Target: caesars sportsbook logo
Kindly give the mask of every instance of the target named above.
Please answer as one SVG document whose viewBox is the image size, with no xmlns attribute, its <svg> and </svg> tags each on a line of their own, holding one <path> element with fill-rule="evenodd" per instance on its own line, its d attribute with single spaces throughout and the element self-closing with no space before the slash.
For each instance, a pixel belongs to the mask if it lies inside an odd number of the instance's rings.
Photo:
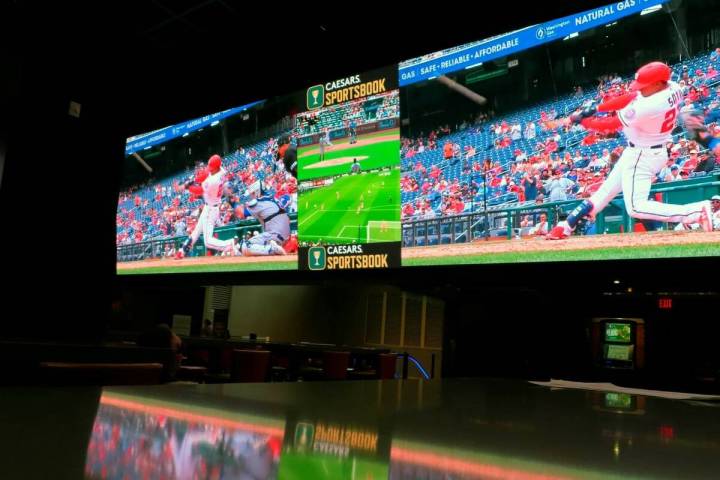
<svg viewBox="0 0 720 480">
<path fill-rule="evenodd" d="M 315 427 L 313 424 L 304 422 L 299 422 L 296 426 L 294 442 L 294 445 L 296 449 L 301 451 L 310 450 L 314 442 L 315 432 Z"/>
<path fill-rule="evenodd" d="M 383 93 L 389 90 L 386 85 L 386 77 L 379 77 L 371 80 L 363 81 L 360 75 L 355 75 L 322 84 L 315 85 L 307 89 L 306 100 L 306 105 L 308 110 L 315 110 L 325 106 L 329 106 L 353 100 L 372 95 Z"/>
<path fill-rule="evenodd" d="M 324 270 L 326 267 L 326 251 L 324 247 L 311 247 L 308 251 L 308 265 L 310 270 Z"/>
<path fill-rule="evenodd" d="M 312 110 L 320 108 L 324 105 L 324 100 L 325 90 L 323 85 L 316 85 L 308 88 L 307 93 L 306 103 L 308 110 Z"/>
<path fill-rule="evenodd" d="M 363 245 L 354 244 L 352 245 L 331 245 L 326 247 L 318 246 L 309 248 L 307 261 L 309 270 L 329 270 L 389 268 L 388 253 L 371 253 L 363 251 Z"/>
</svg>

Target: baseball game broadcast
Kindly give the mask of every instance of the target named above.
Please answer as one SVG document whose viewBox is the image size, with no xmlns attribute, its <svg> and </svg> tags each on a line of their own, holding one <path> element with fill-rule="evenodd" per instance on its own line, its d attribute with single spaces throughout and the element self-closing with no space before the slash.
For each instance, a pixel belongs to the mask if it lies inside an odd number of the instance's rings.
<svg viewBox="0 0 720 480">
<path fill-rule="evenodd" d="M 310 87 L 307 92 L 307 111 L 297 115 L 295 121 L 298 144 L 298 215 L 299 265 L 300 269 L 319 270 L 321 266 L 308 252 L 310 248 L 315 253 L 326 245 L 351 245 L 346 261 L 335 261 L 347 254 L 344 249 L 328 249 L 324 257 L 328 269 L 385 268 L 400 266 L 400 132 L 399 128 L 400 100 L 397 85 L 397 67 L 387 68 Z M 374 261 L 379 254 L 385 261 Z M 361 244 L 367 244 L 363 253 Z"/>
<path fill-rule="evenodd" d="M 720 256 L 720 35 L 720 0 L 627 0 L 432 53 L 369 72 L 356 72 L 347 64 L 346 74 L 307 87 L 295 93 L 237 107 L 127 139 L 123 175 L 117 210 L 117 271 L 122 274 L 225 272 L 255 270 L 310 270 L 380 269 L 419 266 Z"/>
<path fill-rule="evenodd" d="M 127 140 L 124 176 L 117 209 L 117 256 L 119 273 L 169 273 L 297 269 L 297 184 L 292 165 L 285 165 L 292 127 L 290 112 L 293 107 L 293 99 L 288 97 L 255 103 L 189 121 Z"/>
<path fill-rule="evenodd" d="M 720 170 L 717 163 L 720 107 L 720 45 L 715 34 L 720 8 L 718 1 L 687 0 L 680 2 L 628 0 L 402 62 L 399 66 L 401 90 L 402 224 L 402 266 L 715 256 L 720 255 Z"/>
</svg>

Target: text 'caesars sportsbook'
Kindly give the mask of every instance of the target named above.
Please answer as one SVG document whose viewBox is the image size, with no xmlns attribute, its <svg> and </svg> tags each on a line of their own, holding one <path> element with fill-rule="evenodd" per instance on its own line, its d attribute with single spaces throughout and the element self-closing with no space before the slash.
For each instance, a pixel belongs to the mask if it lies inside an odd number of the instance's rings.
<svg viewBox="0 0 720 480">
<path fill-rule="evenodd" d="M 290 93 L 207 115 L 127 138 L 116 216 L 117 273 L 122 274 L 159 274 L 294 270 L 364 270 L 419 266 L 720 256 L 720 48 L 712 19 L 720 12 L 720 1 L 625 0 L 364 72 L 351 71 Z"/>
<path fill-rule="evenodd" d="M 295 117 L 295 135 L 298 147 L 298 209 L 299 268 L 308 270 L 384 268 L 399 267 L 401 231 L 400 214 L 400 105 L 396 65 L 386 68 L 333 80 L 307 88 L 306 110 Z M 316 259 L 310 252 L 317 256 L 321 248 L 323 254 Z"/>
</svg>

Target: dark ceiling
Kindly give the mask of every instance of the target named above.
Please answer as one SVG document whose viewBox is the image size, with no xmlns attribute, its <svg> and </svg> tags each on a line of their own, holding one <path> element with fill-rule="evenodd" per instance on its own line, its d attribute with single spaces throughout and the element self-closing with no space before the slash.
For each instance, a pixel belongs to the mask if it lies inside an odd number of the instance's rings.
<svg viewBox="0 0 720 480">
<path fill-rule="evenodd" d="M 17 71 L 18 92 L 37 98 L 38 89 L 85 103 L 99 102 L 116 111 L 132 134 L 257 99 L 298 89 L 308 84 L 361 71 L 576 12 L 579 6 L 570 2 L 545 2 L 532 8 L 508 8 L 504 3 L 480 2 L 469 5 L 441 6 L 437 4 L 392 5 L 375 2 L 318 3 L 289 6 L 279 2 L 244 2 L 236 0 L 160 0 L 101 2 L 40 2 L 16 0 L 4 3 L 7 15 L 0 15 L 6 50 L 10 59 L 7 71 Z M 608 2 L 585 1 L 582 8 L 591 8 Z M 14 77 L 10 74 L 3 80 L 6 93 Z"/>
</svg>

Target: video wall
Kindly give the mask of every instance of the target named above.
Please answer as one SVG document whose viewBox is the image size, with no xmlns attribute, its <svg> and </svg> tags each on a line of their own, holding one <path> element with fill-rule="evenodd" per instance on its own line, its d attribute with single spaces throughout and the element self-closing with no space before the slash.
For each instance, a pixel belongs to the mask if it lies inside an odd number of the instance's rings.
<svg viewBox="0 0 720 480">
<path fill-rule="evenodd" d="M 189 273 L 259 270 L 310 270 L 383 269 L 411 266 L 713 256 L 720 255 L 720 126 L 720 41 L 715 42 L 720 1 L 627 0 L 366 72 L 354 72 L 295 92 L 219 112 L 127 139 L 116 224 L 118 274 Z"/>
</svg>

